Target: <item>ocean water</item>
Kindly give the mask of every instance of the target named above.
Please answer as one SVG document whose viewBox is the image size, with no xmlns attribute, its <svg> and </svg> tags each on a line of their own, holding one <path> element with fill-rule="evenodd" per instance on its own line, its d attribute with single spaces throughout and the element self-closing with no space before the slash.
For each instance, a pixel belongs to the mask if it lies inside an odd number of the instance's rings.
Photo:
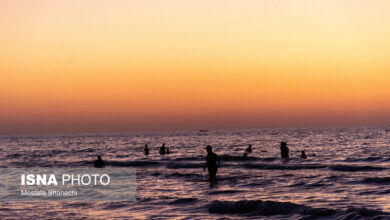
<svg viewBox="0 0 390 220">
<path fill-rule="evenodd" d="M 215 219 L 381 219 L 390 219 L 390 128 L 381 127 L 357 128 L 240 130 L 218 130 L 206 132 L 190 131 L 101 134 L 58 135 L 40 136 L 0 136 L 0 168 L 43 167 L 69 167 L 92 168 L 96 155 L 102 155 L 107 164 L 104 170 L 114 167 L 137 168 L 137 202 L 82 202 L 78 201 L 56 202 L 38 202 L 6 201 L 0 202 L 0 219 L 38 218 L 63 219 Z M 221 160 L 221 166 L 218 173 L 218 183 L 211 185 L 203 168 L 205 160 L 205 147 L 212 144 L 214 152 L 218 154 Z M 287 141 L 290 152 L 290 160 L 280 160 L 279 146 L 281 141 Z M 157 150 L 163 142 L 170 148 L 171 154 L 160 157 Z M 253 151 L 246 160 L 241 156 L 248 144 L 252 144 Z M 150 156 L 143 155 L 143 144 L 149 144 Z M 300 150 L 305 150 L 308 159 L 300 159 Z"/>
</svg>

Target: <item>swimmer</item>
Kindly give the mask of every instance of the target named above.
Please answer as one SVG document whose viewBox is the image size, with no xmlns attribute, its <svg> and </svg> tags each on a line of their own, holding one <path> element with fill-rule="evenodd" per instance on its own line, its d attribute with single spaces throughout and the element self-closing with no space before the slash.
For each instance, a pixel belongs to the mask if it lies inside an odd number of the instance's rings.
<svg viewBox="0 0 390 220">
<path fill-rule="evenodd" d="M 252 146 L 251 143 L 248 147 L 248 149 L 247 147 L 245 151 L 250 154 L 251 152 L 252 154 Z"/>
<path fill-rule="evenodd" d="M 165 155 L 165 154 L 166 150 L 165 152 L 166 147 L 165 149 L 165 143 L 162 143 L 164 144 L 160 147 L 159 151 L 160 155 Z"/>
<path fill-rule="evenodd" d="M 144 153 L 145 155 L 149 155 L 149 151 L 148 144 L 146 144 L 144 149 Z"/>
<path fill-rule="evenodd" d="M 217 155 L 213 152 L 212 151 L 212 146 L 208 145 L 206 148 L 207 154 L 206 159 L 206 163 L 204 167 L 204 169 L 205 171 L 207 166 L 208 170 L 209 176 L 211 182 L 212 182 L 216 181 L 216 173 L 217 175 L 218 168 L 220 165 L 220 161 Z"/>
<path fill-rule="evenodd" d="M 305 151 L 301 151 L 301 158 L 303 159 L 307 159 L 307 157 L 305 153 Z"/>
<path fill-rule="evenodd" d="M 289 158 L 289 148 L 287 147 L 287 143 L 285 142 L 281 142 L 280 150 L 281 152 L 281 158 Z"/>
<path fill-rule="evenodd" d="M 97 159 L 94 163 L 94 167 L 97 168 L 101 168 L 105 167 L 105 163 L 101 158 L 101 156 L 97 156 Z"/>
</svg>

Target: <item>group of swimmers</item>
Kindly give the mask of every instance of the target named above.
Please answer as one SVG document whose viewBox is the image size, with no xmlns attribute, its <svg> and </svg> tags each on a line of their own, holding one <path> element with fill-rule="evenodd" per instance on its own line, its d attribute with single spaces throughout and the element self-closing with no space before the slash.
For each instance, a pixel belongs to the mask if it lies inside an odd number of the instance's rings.
<svg viewBox="0 0 390 220">
<path fill-rule="evenodd" d="M 165 147 L 165 143 L 163 143 L 163 144 L 159 149 L 159 154 L 161 155 L 170 154 L 170 151 L 168 147 Z M 144 150 L 144 154 L 147 155 L 149 155 L 149 151 L 148 144 L 145 144 Z"/>
<path fill-rule="evenodd" d="M 289 149 L 286 142 L 281 142 L 280 150 L 281 152 L 281 158 L 289 158 Z M 161 147 L 159 149 L 159 154 L 161 155 L 170 154 L 170 151 L 168 147 L 165 147 L 165 143 L 163 143 Z M 245 158 L 246 158 L 249 156 L 247 155 L 252 153 L 252 146 L 250 143 L 249 145 L 245 150 L 243 156 Z M 147 155 L 149 155 L 150 151 L 149 152 L 148 144 L 145 144 L 144 150 L 144 154 Z M 307 159 L 307 157 L 305 153 L 305 151 L 301 151 L 301 158 L 306 159 Z M 209 144 L 208 146 L 210 146 Z"/>
<path fill-rule="evenodd" d="M 287 147 L 287 143 L 285 142 L 281 142 L 280 150 L 281 152 L 281 158 L 289 158 L 289 148 Z M 307 157 L 305 153 L 305 151 L 301 151 L 301 158 L 303 159 L 307 159 Z"/>
<path fill-rule="evenodd" d="M 212 146 L 208 145 L 206 147 L 207 156 L 206 157 L 206 162 L 204 167 L 204 171 L 208 168 L 209 177 L 211 182 L 217 181 L 216 180 L 216 176 L 220 163 L 219 157 L 212 150 Z M 280 144 L 281 158 L 289 158 L 289 149 L 286 142 L 281 142 Z M 105 163 L 101 158 L 101 156 L 98 156 L 98 158 L 94 163 L 94 167 L 98 168 L 102 168 L 105 167 Z M 163 144 L 159 149 L 160 156 L 161 155 L 170 154 L 169 148 L 165 147 L 165 143 L 163 143 Z M 245 149 L 243 157 L 246 158 L 248 155 L 252 153 L 252 145 L 250 145 Z M 149 155 L 149 149 L 147 143 L 144 148 L 144 153 L 145 155 Z M 307 159 L 307 157 L 305 153 L 305 151 L 301 151 L 301 158 L 306 159 Z"/>
</svg>

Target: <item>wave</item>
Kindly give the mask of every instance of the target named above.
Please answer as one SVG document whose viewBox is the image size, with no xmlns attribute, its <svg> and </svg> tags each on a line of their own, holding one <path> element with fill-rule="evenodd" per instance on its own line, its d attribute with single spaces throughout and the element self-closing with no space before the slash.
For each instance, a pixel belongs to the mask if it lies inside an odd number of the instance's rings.
<svg viewBox="0 0 390 220">
<path fill-rule="evenodd" d="M 83 202 L 72 202 L 70 203 L 64 203 L 64 205 L 62 206 L 69 208 L 83 208 L 88 207 L 93 205 L 91 203 Z"/>
<path fill-rule="evenodd" d="M 233 201 L 221 201 L 217 200 L 210 203 L 207 210 L 211 213 L 224 214 L 240 214 L 261 215 L 268 216 L 275 215 L 298 214 L 309 214 L 319 216 L 329 216 L 335 214 L 335 210 L 320 208 L 312 208 L 308 206 L 295 204 L 294 203 L 286 202 L 263 201 L 259 200 L 244 200 L 232 202 Z"/>
<path fill-rule="evenodd" d="M 207 194 L 209 195 L 213 195 L 228 194 L 243 193 L 247 192 L 246 191 L 240 190 L 218 190 L 220 191 L 216 190 L 218 191 L 212 191 Z"/>
<path fill-rule="evenodd" d="M 243 156 L 237 156 L 227 155 L 223 155 L 219 156 L 220 160 L 223 161 L 274 161 L 280 159 L 275 157 L 266 158 L 252 157 L 249 153 L 248 157 L 244 158 Z"/>
<path fill-rule="evenodd" d="M 70 152 L 74 153 L 91 153 L 96 151 L 98 149 L 91 148 L 88 148 L 84 149 L 75 149 Z"/>
<path fill-rule="evenodd" d="M 369 157 L 365 158 L 348 158 L 344 160 L 347 162 L 363 162 L 361 161 L 365 162 L 378 161 L 385 159 L 382 157 Z"/>
<path fill-rule="evenodd" d="M 377 184 L 390 184 L 390 177 L 375 177 L 371 178 L 366 178 L 361 182 L 366 183 L 372 184 L 370 183 Z"/>
<path fill-rule="evenodd" d="M 222 162 L 226 162 L 243 161 L 274 161 L 280 159 L 275 157 L 265 158 L 253 157 L 249 155 L 248 157 L 244 158 L 243 156 L 225 155 L 220 155 L 219 158 Z M 177 158 L 173 160 L 175 161 L 204 161 L 205 159 L 205 157 L 198 156 L 200 157 L 189 157 Z"/>
<path fill-rule="evenodd" d="M 280 159 L 275 157 L 271 157 L 269 158 L 261 158 L 262 161 L 273 161 L 278 160 Z M 264 150 L 264 152 L 265 152 L 265 151 Z"/>
<path fill-rule="evenodd" d="M 327 208 L 313 208 L 309 206 L 297 204 L 289 202 L 279 202 L 271 201 L 251 200 L 229 201 L 221 201 L 217 200 L 211 202 L 208 206 L 209 213 L 220 214 L 237 214 L 253 216 L 261 215 L 259 216 L 286 215 L 293 215 L 300 214 L 310 219 L 315 218 L 347 219 L 365 219 L 369 217 L 373 217 L 387 219 L 390 217 L 390 213 L 372 209 L 362 208 L 351 208 L 344 210 L 331 209 Z"/>
<path fill-rule="evenodd" d="M 132 155 L 130 154 L 126 155 L 120 154 L 122 155 L 117 155 L 114 157 L 119 158 L 128 158 Z"/>
<path fill-rule="evenodd" d="M 253 169 L 274 170 L 295 170 L 316 169 L 328 168 L 335 171 L 355 172 L 360 171 L 379 171 L 387 169 L 387 168 L 382 167 L 378 166 L 371 166 L 349 165 L 342 165 L 344 164 L 335 165 L 315 164 L 284 164 L 280 164 L 248 163 L 241 165 L 246 168 Z"/>
<path fill-rule="evenodd" d="M 13 161 L 8 164 L 11 165 L 6 167 L 10 167 L 14 168 L 33 167 L 44 167 L 57 168 L 78 167 L 83 167 L 87 166 L 88 167 L 92 167 L 94 162 L 94 161 L 89 160 L 71 161 L 60 161 L 54 160 L 48 161 L 50 160 L 43 160 L 36 159 L 32 160 L 14 161 Z"/>
<path fill-rule="evenodd" d="M 129 206 L 128 202 L 106 202 L 108 203 L 103 203 L 102 205 L 102 209 L 111 210 L 119 209 L 123 208 L 127 208 Z"/>
<path fill-rule="evenodd" d="M 166 166 L 166 167 L 170 169 L 189 168 L 203 168 L 205 164 L 203 163 L 171 163 Z"/>
<path fill-rule="evenodd" d="M 173 173 L 164 175 L 167 177 L 177 177 L 192 178 L 203 178 L 203 176 L 198 174 L 181 173 L 180 173 L 177 172 Z"/>
<path fill-rule="evenodd" d="M 168 203 L 171 205 L 177 205 L 186 204 L 193 203 L 198 201 L 198 199 L 194 198 L 179 198 L 181 199 L 177 199 Z"/>
<path fill-rule="evenodd" d="M 6 158 L 13 159 L 14 158 L 18 158 L 22 156 L 22 155 L 16 153 L 14 154 L 10 154 L 6 156 Z"/>
<path fill-rule="evenodd" d="M 304 164 L 288 165 L 270 164 L 248 164 L 250 163 L 242 165 L 246 168 L 262 169 L 267 170 L 291 170 L 310 169 L 315 169 L 326 168 L 326 166 L 325 165 L 315 164 Z"/>
<path fill-rule="evenodd" d="M 245 158 L 242 156 L 225 155 L 220 155 L 219 158 L 222 161 L 235 161 L 250 160 L 255 160 L 258 158 L 253 157 L 249 157 Z"/>
<path fill-rule="evenodd" d="M 381 167 L 377 166 L 362 166 L 344 165 L 334 165 L 329 167 L 331 170 L 338 171 L 354 172 L 359 171 L 378 171 L 386 169 L 386 168 Z"/>
<path fill-rule="evenodd" d="M 202 157 L 184 157 L 182 158 L 177 158 L 173 160 L 176 161 L 190 161 L 199 160 L 203 160 L 206 158 Z"/>
<path fill-rule="evenodd" d="M 337 213 L 336 217 L 340 219 L 364 219 L 371 218 L 375 217 L 375 219 L 390 219 L 390 213 L 385 212 L 378 210 L 371 209 L 365 208 L 348 208 L 347 210 L 339 211 L 341 212 Z"/>
<path fill-rule="evenodd" d="M 135 166 L 149 166 L 158 165 L 159 163 L 160 162 L 152 161 L 130 161 L 126 162 L 118 161 L 107 161 L 107 165 L 122 167 Z"/>
</svg>

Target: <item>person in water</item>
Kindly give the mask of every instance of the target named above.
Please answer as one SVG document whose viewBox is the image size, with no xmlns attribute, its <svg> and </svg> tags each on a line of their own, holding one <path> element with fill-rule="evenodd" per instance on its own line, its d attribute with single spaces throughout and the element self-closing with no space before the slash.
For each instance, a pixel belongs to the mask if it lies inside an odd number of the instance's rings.
<svg viewBox="0 0 390 220">
<path fill-rule="evenodd" d="M 247 158 L 248 154 L 250 154 L 252 152 L 252 148 L 250 144 L 248 147 L 248 148 L 245 149 L 243 156 L 245 158 Z"/>
<path fill-rule="evenodd" d="M 97 159 L 94 163 L 94 167 L 97 168 L 101 168 L 105 167 L 105 163 L 101 158 L 101 156 L 97 156 Z"/>
<path fill-rule="evenodd" d="M 281 158 L 289 158 L 289 148 L 287 147 L 287 143 L 285 142 L 281 142 L 280 150 L 281 152 Z"/>
<path fill-rule="evenodd" d="M 245 151 L 250 154 L 251 152 L 252 154 L 252 146 L 251 143 L 248 147 L 248 149 L 247 147 Z"/>
<path fill-rule="evenodd" d="M 144 149 L 144 153 L 145 155 L 149 155 L 149 151 L 148 144 L 146 144 Z"/>
<path fill-rule="evenodd" d="M 166 149 L 166 154 L 170 154 L 170 151 L 168 147 Z"/>
<path fill-rule="evenodd" d="M 217 155 L 213 152 L 212 151 L 212 146 L 208 145 L 206 148 L 207 154 L 206 159 L 206 163 L 204 167 L 204 169 L 205 171 L 207 166 L 208 170 L 209 176 L 211 182 L 212 182 L 216 181 L 216 173 L 217 175 L 218 168 L 220 165 L 220 161 Z"/>
<path fill-rule="evenodd" d="M 305 151 L 301 151 L 301 158 L 303 159 L 307 159 L 307 157 L 305 153 Z"/>
<path fill-rule="evenodd" d="M 160 147 L 159 151 L 160 155 L 165 155 L 166 150 L 165 145 L 165 143 L 162 143 L 164 144 Z"/>
</svg>

